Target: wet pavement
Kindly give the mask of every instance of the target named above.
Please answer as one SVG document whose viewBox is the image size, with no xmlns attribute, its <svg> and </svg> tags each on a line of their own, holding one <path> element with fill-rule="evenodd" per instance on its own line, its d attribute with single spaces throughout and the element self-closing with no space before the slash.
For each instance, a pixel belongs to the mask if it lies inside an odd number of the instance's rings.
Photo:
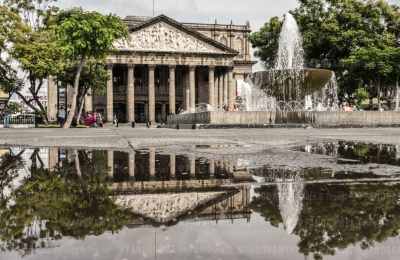
<svg viewBox="0 0 400 260">
<path fill-rule="evenodd" d="M 0 259 L 243 259 L 398 259 L 400 244 L 400 178 L 399 151 L 396 145 L 337 140 L 320 142 L 305 142 L 285 147 L 262 146 L 255 150 L 253 145 L 235 143 L 150 146 L 133 149 L 80 149 L 68 147 L 35 148 L 20 146 L 1 146 L 0 155 Z"/>
</svg>

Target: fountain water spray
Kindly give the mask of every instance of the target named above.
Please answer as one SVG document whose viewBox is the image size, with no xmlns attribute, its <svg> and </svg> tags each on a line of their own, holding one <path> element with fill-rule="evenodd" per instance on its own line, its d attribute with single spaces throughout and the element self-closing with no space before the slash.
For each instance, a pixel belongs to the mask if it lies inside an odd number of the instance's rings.
<svg viewBox="0 0 400 260">
<path fill-rule="evenodd" d="M 302 37 L 296 21 L 290 13 L 286 13 L 279 39 L 279 48 L 275 62 L 274 69 L 263 71 L 253 73 L 246 81 L 238 81 L 238 89 L 240 100 L 242 104 L 241 108 L 245 111 L 300 111 L 304 110 L 323 111 L 334 111 L 338 109 L 337 85 L 334 72 L 328 70 L 304 68 L 304 50 L 302 44 Z"/>
</svg>

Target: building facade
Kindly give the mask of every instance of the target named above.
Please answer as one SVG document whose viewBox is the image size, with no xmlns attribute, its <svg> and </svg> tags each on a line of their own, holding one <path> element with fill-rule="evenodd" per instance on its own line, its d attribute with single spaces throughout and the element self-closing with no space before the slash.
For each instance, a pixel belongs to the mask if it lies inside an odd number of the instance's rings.
<svg viewBox="0 0 400 260">
<path fill-rule="evenodd" d="M 107 85 L 107 91 L 105 96 L 90 95 L 85 98 L 85 110 L 100 112 L 110 122 L 116 115 L 120 122 L 146 122 L 151 124 L 165 122 L 168 114 L 173 114 L 183 111 L 194 112 L 199 104 L 209 104 L 217 109 L 233 110 L 236 98 L 236 80 L 245 78 L 252 71 L 251 48 L 248 38 L 250 31 L 250 25 L 234 25 L 187 23 L 180 23 L 166 16 L 162 15 L 152 18 L 129 16 L 124 19 L 129 29 L 129 38 L 114 43 L 115 50 L 107 56 L 107 67 L 109 78 Z M 54 104 L 49 104 L 49 118 L 55 118 L 57 113 Z M 49 102 L 57 102 L 55 93 L 49 93 Z"/>
</svg>

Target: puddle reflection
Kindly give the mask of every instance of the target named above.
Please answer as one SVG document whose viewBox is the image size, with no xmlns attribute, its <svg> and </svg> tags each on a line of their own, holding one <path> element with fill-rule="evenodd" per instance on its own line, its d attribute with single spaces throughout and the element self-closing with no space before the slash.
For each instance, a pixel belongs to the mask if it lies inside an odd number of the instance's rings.
<svg viewBox="0 0 400 260">
<path fill-rule="evenodd" d="M 176 259 L 196 258 L 243 259 L 305 259 L 343 259 L 343 254 L 348 254 L 349 258 L 375 254 L 373 249 L 390 246 L 399 248 L 400 212 L 400 184 L 396 182 L 384 182 L 366 183 L 362 182 L 336 183 L 331 180 L 359 178 L 358 174 L 334 173 L 322 168 L 313 168 L 300 171 L 281 170 L 264 167 L 248 170 L 242 167 L 243 161 L 210 160 L 200 157 L 159 153 L 153 148 L 127 153 L 115 151 L 92 151 L 51 148 L 31 149 L 12 147 L 0 149 L 0 259 L 43 259 L 48 260 L 63 257 L 67 259 L 110 259 L 117 255 L 129 259 Z M 384 251 L 384 259 L 393 260 L 398 258 L 397 251 Z M 247 182 L 254 177 L 264 178 L 264 183 L 252 184 Z M 137 246 L 139 250 L 122 250 L 123 245 L 128 246 L 133 244 Z M 268 246 L 275 244 L 286 249 L 279 252 Z M 85 248 L 75 256 L 77 246 Z M 360 248 L 356 255 L 353 248 Z M 376 178 L 367 174 L 362 177 Z"/>
<path fill-rule="evenodd" d="M 314 143 L 296 147 L 292 150 L 316 154 L 326 155 L 338 158 L 340 163 L 356 164 L 369 163 L 384 164 L 400 166 L 400 146 L 396 145 L 380 144 L 371 144 L 359 142 L 339 141 L 334 142 Z M 344 160 L 339 159 L 348 159 L 348 161 Z"/>
</svg>

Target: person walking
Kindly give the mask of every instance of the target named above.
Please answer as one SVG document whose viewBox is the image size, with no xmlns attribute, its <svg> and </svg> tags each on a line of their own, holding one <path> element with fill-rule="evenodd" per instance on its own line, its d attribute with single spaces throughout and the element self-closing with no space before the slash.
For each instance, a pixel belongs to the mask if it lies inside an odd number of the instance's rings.
<svg viewBox="0 0 400 260">
<path fill-rule="evenodd" d="M 102 128 L 103 128 L 103 119 L 101 113 L 95 113 L 96 117 L 96 121 L 98 126 Z"/>
<path fill-rule="evenodd" d="M 65 121 L 66 115 L 65 109 L 61 108 L 58 113 L 58 120 L 60 127 L 63 127 Z"/>
<path fill-rule="evenodd" d="M 113 125 L 117 127 L 119 126 L 119 123 L 118 118 L 116 114 L 114 114 Z"/>
</svg>

